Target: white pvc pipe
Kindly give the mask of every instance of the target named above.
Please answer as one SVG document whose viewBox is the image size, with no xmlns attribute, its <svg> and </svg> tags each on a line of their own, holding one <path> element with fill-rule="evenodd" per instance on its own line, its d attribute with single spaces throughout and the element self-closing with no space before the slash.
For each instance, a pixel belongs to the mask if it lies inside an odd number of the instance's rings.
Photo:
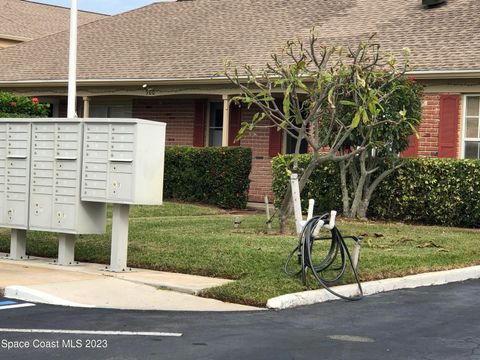
<svg viewBox="0 0 480 360">
<path fill-rule="evenodd" d="M 308 209 L 307 222 L 311 220 L 313 217 L 313 213 L 314 209 L 315 201 L 314 199 L 309 199 L 309 205 Z"/>
<path fill-rule="evenodd" d="M 319 235 L 320 230 L 321 230 L 324 225 L 324 221 L 323 220 L 319 220 L 316 225 L 315 230 L 314 228 L 313 235 L 314 237 L 318 237 Z"/>
<path fill-rule="evenodd" d="M 295 219 L 297 233 L 299 234 L 301 233 L 303 229 L 304 223 L 302 215 L 301 204 L 299 185 L 298 179 L 298 175 L 296 174 L 292 174 L 291 177 L 291 187 L 293 203 Z"/>
<path fill-rule="evenodd" d="M 336 219 L 337 212 L 333 210 L 332 210 L 330 214 L 329 224 L 324 226 L 326 229 L 331 230 L 335 227 Z"/>
<path fill-rule="evenodd" d="M 77 56 L 77 19 L 78 7 L 77 0 L 71 0 L 70 27 L 69 55 L 69 67 L 68 90 L 68 97 L 67 118 L 76 118 L 76 78 Z"/>
</svg>

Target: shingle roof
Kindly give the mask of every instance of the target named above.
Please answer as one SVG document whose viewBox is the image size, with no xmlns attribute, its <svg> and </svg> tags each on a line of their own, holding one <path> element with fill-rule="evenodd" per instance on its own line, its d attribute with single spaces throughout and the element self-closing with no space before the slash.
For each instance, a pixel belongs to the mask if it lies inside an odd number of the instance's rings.
<svg viewBox="0 0 480 360">
<path fill-rule="evenodd" d="M 78 79 L 184 79 L 207 78 L 222 69 L 222 61 L 226 56 L 238 64 L 251 64 L 260 68 L 267 62 L 272 51 L 278 51 L 287 40 L 308 34 L 312 26 L 316 26 L 324 40 L 332 44 L 340 44 L 367 38 L 376 31 L 383 48 L 399 53 L 405 45 L 411 49 L 413 62 L 418 70 L 480 70 L 480 0 L 449 0 L 445 6 L 424 10 L 420 0 L 202 0 L 190 1 L 159 3 L 81 26 L 79 32 Z M 0 51 L 0 81 L 51 80 L 63 80 L 67 78 L 68 34 L 64 32 Z"/>
<path fill-rule="evenodd" d="M 29 40 L 34 39 L 62 31 L 68 29 L 70 10 L 66 8 L 21 0 L 0 0 L 0 38 Z M 81 11 L 79 13 L 79 24 L 83 24 L 106 17 L 104 15 Z"/>
</svg>

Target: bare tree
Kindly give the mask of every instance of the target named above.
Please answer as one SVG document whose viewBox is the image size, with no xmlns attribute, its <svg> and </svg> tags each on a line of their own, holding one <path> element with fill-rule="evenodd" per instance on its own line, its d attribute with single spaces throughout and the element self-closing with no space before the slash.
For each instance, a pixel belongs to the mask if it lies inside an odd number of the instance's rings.
<svg viewBox="0 0 480 360">
<path fill-rule="evenodd" d="M 379 117 L 381 106 L 392 95 L 387 84 L 404 75 L 407 62 L 399 68 L 394 56 L 380 53 L 380 46 L 373 42 L 372 38 L 354 48 L 330 47 L 323 44 L 313 29 L 307 42 L 289 41 L 280 55 L 275 54 L 271 55 L 271 63 L 267 64 L 265 69 L 258 71 L 246 64 L 241 72 L 226 60 L 224 74 L 242 93 L 232 100 L 259 109 L 251 121 L 243 124 L 238 136 L 242 136 L 244 132 L 262 126 L 276 127 L 278 131 L 284 131 L 296 140 L 295 153 L 298 155 L 302 141 L 306 141 L 312 153 L 312 158 L 306 168 L 302 169 L 299 183 L 301 191 L 312 173 L 320 164 L 330 161 L 338 162 L 346 161 L 360 154 L 370 147 L 369 139 L 365 137 L 349 151 L 345 151 L 345 146 L 360 123 L 364 132 L 391 121 Z M 286 230 L 286 224 L 291 212 L 291 190 L 289 186 L 280 208 L 280 221 L 282 233 Z M 339 113 L 341 106 L 347 106 L 354 110 L 349 121 L 345 121 L 345 112 Z M 298 172 L 298 162 L 294 161 L 294 171 Z M 262 125 L 265 118 L 270 120 L 269 125 Z M 378 81 L 380 77 L 385 81 L 380 86 Z"/>
</svg>

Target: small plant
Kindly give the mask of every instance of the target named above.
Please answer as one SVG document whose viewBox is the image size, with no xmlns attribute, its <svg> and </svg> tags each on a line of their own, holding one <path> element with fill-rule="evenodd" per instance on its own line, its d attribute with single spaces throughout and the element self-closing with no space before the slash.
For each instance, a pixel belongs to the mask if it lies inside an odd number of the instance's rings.
<svg viewBox="0 0 480 360">
<path fill-rule="evenodd" d="M 6 92 L 0 92 L 0 118 L 22 118 L 43 117 L 47 117 L 49 112 L 50 105 L 40 103 L 39 99 L 35 97 L 31 98 L 24 96 L 17 96 L 13 94 Z"/>
</svg>

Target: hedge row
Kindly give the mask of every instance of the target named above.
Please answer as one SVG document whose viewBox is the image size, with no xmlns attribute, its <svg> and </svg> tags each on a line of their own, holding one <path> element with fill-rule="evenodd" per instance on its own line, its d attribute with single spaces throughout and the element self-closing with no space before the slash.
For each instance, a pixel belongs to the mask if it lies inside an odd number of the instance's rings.
<svg viewBox="0 0 480 360">
<path fill-rule="evenodd" d="M 462 160 L 423 158 L 416 159 L 405 159 L 405 165 L 392 174 L 379 185 L 372 199 L 368 215 L 373 218 L 388 220 L 394 220 L 437 225 L 472 227 L 480 226 L 480 161 L 474 160 Z M 302 194 L 302 198 L 306 205 L 306 199 L 313 198 L 320 203 L 319 211 L 325 211 L 331 209 L 341 210 L 341 190 L 339 184 L 339 172 L 337 166 L 333 164 L 327 164 L 315 171 Z M 274 174 L 273 189 L 277 198 L 281 197 L 286 187 L 288 176 L 286 169 L 291 163 L 291 156 L 276 157 L 273 161 L 273 170 Z M 301 167 L 306 165 L 309 159 L 309 155 L 303 155 L 300 161 Z"/>
<path fill-rule="evenodd" d="M 248 200 L 248 193 L 250 181 L 249 177 L 251 169 L 252 159 L 251 149 L 235 147 L 223 148 L 167 147 L 165 157 L 165 189 L 164 194 L 166 198 L 170 198 L 216 205 L 222 208 L 245 208 Z"/>
</svg>

